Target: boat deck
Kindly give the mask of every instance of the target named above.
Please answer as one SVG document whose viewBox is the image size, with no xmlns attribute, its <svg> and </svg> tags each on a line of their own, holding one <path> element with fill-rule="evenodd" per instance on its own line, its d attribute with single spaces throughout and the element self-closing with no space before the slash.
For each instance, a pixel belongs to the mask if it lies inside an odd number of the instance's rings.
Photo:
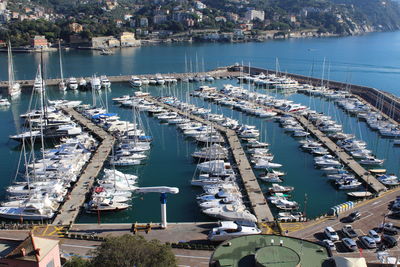
<svg viewBox="0 0 400 267">
<path fill-rule="evenodd" d="M 229 146 L 232 156 L 244 185 L 244 188 L 250 201 L 252 210 L 257 218 L 259 223 L 264 222 L 274 222 L 274 217 L 270 209 L 254 173 L 243 149 L 239 139 L 235 131 L 216 124 L 212 125 L 225 136 Z M 210 122 L 202 118 L 182 111 L 159 101 L 153 97 L 148 96 L 146 99 L 156 104 L 169 110 L 188 117 L 193 120 L 206 124 L 210 124 Z"/>
<path fill-rule="evenodd" d="M 67 225 L 75 221 L 79 213 L 81 207 L 85 201 L 86 195 L 93 186 L 96 177 L 97 177 L 109 155 L 115 142 L 115 138 L 86 118 L 78 112 L 71 108 L 62 108 L 62 111 L 73 117 L 73 119 L 85 128 L 96 137 L 102 141 L 92 156 L 89 162 L 84 169 L 75 185 L 69 195 L 67 199 L 61 207 L 58 214 L 54 219 L 53 224 L 60 225 Z"/>
</svg>

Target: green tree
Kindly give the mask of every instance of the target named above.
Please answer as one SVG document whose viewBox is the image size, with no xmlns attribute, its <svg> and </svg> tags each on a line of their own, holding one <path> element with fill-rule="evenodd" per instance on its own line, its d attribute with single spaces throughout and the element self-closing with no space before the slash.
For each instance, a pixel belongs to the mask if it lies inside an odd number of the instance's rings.
<svg viewBox="0 0 400 267">
<path fill-rule="evenodd" d="M 163 267 L 176 266 L 176 259 L 170 247 L 162 244 L 157 240 L 146 241 L 142 236 L 133 236 L 128 234 L 118 237 L 110 237 L 98 247 L 96 249 L 93 253 L 94 257 L 90 262 L 91 266 L 102 267 L 130 267 L 134 266 L 159 267 Z"/>
<path fill-rule="evenodd" d="M 82 259 L 83 258 L 77 257 L 73 257 L 67 261 L 64 266 L 65 267 L 90 267 L 90 262 Z"/>
</svg>

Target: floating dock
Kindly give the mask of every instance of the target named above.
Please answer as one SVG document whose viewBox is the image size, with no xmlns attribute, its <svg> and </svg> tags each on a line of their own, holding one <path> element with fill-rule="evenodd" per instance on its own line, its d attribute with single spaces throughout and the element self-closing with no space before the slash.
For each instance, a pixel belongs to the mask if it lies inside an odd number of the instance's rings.
<svg viewBox="0 0 400 267">
<path fill-rule="evenodd" d="M 102 168 L 110 153 L 111 152 L 115 142 L 115 138 L 86 118 L 78 112 L 71 108 L 62 108 L 63 112 L 69 115 L 84 128 L 97 138 L 102 141 L 83 170 L 78 180 L 74 186 L 67 199 L 61 207 L 53 222 L 56 225 L 67 225 L 75 221 L 86 199 L 86 195 L 93 186 L 95 180 Z"/>
<path fill-rule="evenodd" d="M 302 124 L 305 129 L 309 131 L 322 143 L 348 168 L 353 171 L 356 175 L 360 177 L 363 181 L 373 192 L 378 193 L 382 192 L 388 189 L 381 183 L 369 172 L 358 163 L 353 157 L 349 155 L 341 148 L 337 145 L 328 137 L 322 132 L 312 123 L 308 119 L 301 115 L 283 112 L 282 110 L 276 109 L 272 109 L 279 114 L 292 116 L 298 120 Z M 254 101 L 247 100 L 257 107 L 266 108 L 266 107 Z M 220 94 L 223 98 L 226 95 Z"/>
<path fill-rule="evenodd" d="M 354 172 L 373 192 L 378 193 L 382 192 L 387 190 L 385 186 L 381 183 L 355 160 L 352 156 L 348 155 L 344 150 L 337 145 L 328 137 L 322 132 L 312 123 L 306 118 L 304 116 L 291 114 L 304 126 L 307 131 L 309 131 L 335 155 L 343 164 Z"/>
<path fill-rule="evenodd" d="M 238 137 L 235 131 L 216 124 L 212 125 L 225 136 L 240 176 L 244 185 L 244 188 L 251 204 L 251 207 L 259 223 L 268 222 L 273 222 L 274 218 L 254 173 L 249 162 Z M 160 106 L 194 120 L 204 124 L 210 124 L 210 122 L 202 118 L 182 111 L 159 101 L 153 97 L 147 96 L 146 99 Z"/>
</svg>

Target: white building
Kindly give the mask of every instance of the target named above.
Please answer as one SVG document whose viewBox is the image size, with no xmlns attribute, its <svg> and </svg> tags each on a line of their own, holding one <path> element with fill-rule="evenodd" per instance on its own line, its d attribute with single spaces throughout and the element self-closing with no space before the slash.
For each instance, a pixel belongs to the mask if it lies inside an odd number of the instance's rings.
<svg viewBox="0 0 400 267">
<path fill-rule="evenodd" d="M 195 4 L 196 9 L 197 9 L 201 10 L 206 8 L 207 6 L 203 3 L 199 1 L 196 1 Z"/>
<path fill-rule="evenodd" d="M 250 10 L 245 13 L 245 19 L 249 21 L 254 21 L 252 20 L 258 19 L 262 21 L 264 21 L 265 17 L 265 13 L 264 11 L 254 10 Z"/>
</svg>

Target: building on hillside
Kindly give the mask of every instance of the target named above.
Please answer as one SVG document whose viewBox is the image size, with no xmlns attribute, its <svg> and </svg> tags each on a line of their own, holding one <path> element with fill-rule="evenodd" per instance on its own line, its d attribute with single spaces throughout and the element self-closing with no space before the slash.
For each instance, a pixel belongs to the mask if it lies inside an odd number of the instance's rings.
<svg viewBox="0 0 400 267">
<path fill-rule="evenodd" d="M 78 34 L 73 34 L 69 36 L 69 41 L 70 45 L 84 45 L 86 46 L 89 41 L 88 39 L 84 38 L 82 38 L 82 36 Z"/>
<path fill-rule="evenodd" d="M 129 47 L 140 46 L 140 40 L 136 40 L 135 38 L 135 34 L 131 32 L 122 32 L 119 37 L 120 41 L 120 46 L 123 47 Z"/>
<path fill-rule="evenodd" d="M 259 19 L 261 21 L 263 21 L 265 18 L 265 13 L 264 11 L 254 10 L 248 10 L 245 14 L 245 19 L 249 21 L 254 21 L 252 20 Z"/>
<path fill-rule="evenodd" d="M 200 1 L 196 1 L 195 4 L 196 9 L 197 9 L 201 10 L 206 8 L 207 6 L 203 3 Z"/>
<path fill-rule="evenodd" d="M 141 19 L 140 17 L 139 23 L 140 27 L 148 27 L 148 19 L 146 17 L 142 17 Z"/>
<path fill-rule="evenodd" d="M 100 37 L 93 37 L 91 40 L 91 41 L 90 45 L 92 49 L 97 49 L 110 48 L 119 47 L 120 45 L 120 41 L 112 36 L 104 36 Z"/>
<path fill-rule="evenodd" d="M 112 10 L 114 9 L 118 6 L 118 2 L 115 0 L 106 0 L 105 5 L 106 3 L 106 7 L 108 10 Z"/>
<path fill-rule="evenodd" d="M 237 22 L 239 19 L 239 15 L 231 12 L 229 12 L 228 14 L 227 12 L 227 16 L 226 14 L 227 19 L 233 22 Z"/>
<path fill-rule="evenodd" d="M 77 23 L 74 22 L 74 23 L 69 24 L 68 27 L 70 31 L 74 33 L 78 33 L 83 31 L 83 26 L 81 24 Z"/>
<path fill-rule="evenodd" d="M 227 20 L 225 17 L 221 16 L 217 16 L 216 18 L 215 16 L 215 21 L 218 22 L 224 22 L 224 24 Z"/>
<path fill-rule="evenodd" d="M 31 40 L 31 46 L 35 49 L 42 49 L 40 48 L 47 49 L 49 46 L 49 44 L 45 36 L 41 36 L 37 35 Z"/>
<path fill-rule="evenodd" d="M 156 24 L 161 24 L 165 22 L 166 20 L 167 22 L 167 16 L 163 14 L 158 14 L 154 16 L 153 19 L 153 23 Z"/>
<path fill-rule="evenodd" d="M 0 266 L 37 267 L 61 267 L 59 243 L 58 240 L 35 237 L 31 234 L 24 240 L 0 240 Z"/>
<path fill-rule="evenodd" d="M 133 17 L 133 15 L 129 14 L 125 14 L 124 17 L 125 22 L 126 21 L 130 21 Z"/>
</svg>

